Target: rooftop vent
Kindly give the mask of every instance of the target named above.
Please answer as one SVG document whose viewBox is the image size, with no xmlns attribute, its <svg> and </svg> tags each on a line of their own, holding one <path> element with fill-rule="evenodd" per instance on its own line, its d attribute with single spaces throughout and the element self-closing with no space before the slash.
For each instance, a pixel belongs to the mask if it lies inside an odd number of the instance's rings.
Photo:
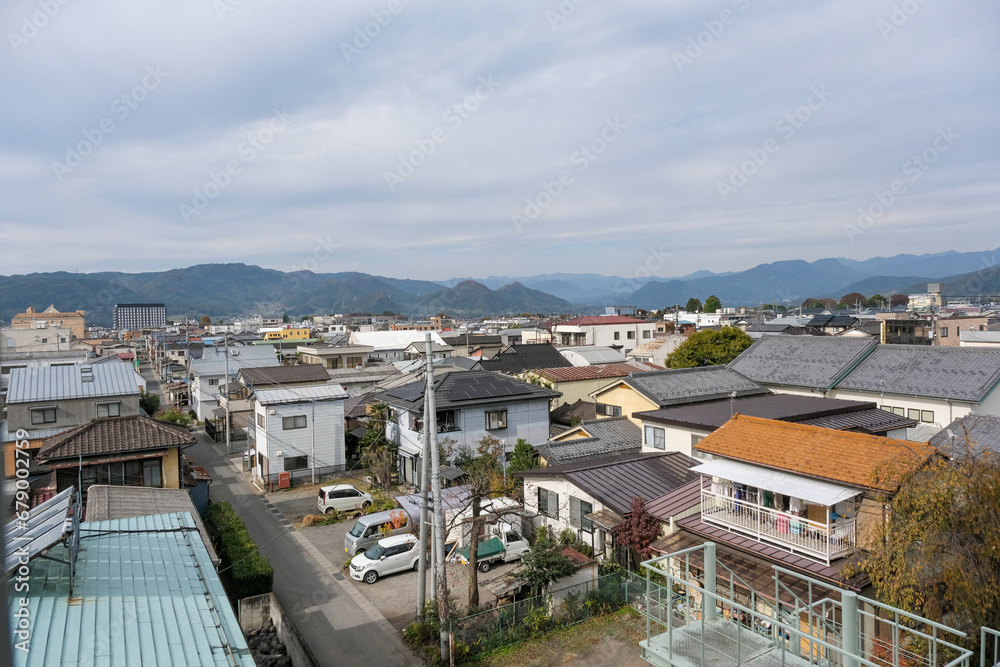
<svg viewBox="0 0 1000 667">
<path fill-rule="evenodd" d="M 81 374 L 81 382 L 93 382 L 93 377 L 92 368 L 88 366 L 81 366 L 80 370 Z"/>
</svg>

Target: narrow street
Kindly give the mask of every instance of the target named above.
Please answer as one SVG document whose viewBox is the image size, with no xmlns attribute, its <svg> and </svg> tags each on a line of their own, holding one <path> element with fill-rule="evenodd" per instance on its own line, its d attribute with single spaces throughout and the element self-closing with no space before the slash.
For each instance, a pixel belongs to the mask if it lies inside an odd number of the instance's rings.
<svg viewBox="0 0 1000 667">
<path fill-rule="evenodd" d="M 204 433 L 203 429 L 195 429 L 199 442 L 186 450 L 188 456 L 207 469 L 213 480 L 210 489 L 211 500 L 230 502 L 245 522 L 261 553 L 269 559 L 275 571 L 273 592 L 288 617 L 297 628 L 321 665 L 344 665 L 369 664 L 390 666 L 419 664 L 419 660 L 403 645 L 400 637 L 372 605 L 361 604 L 351 593 L 350 582 L 335 578 L 344 576 L 338 570 L 345 558 L 342 549 L 327 555 L 330 561 L 324 562 L 321 552 L 310 553 L 308 541 L 295 534 L 293 529 L 257 494 L 250 489 L 224 455 L 224 445 L 215 445 Z M 162 395 L 151 371 L 144 363 L 142 370 L 148 379 L 148 390 Z M 241 455 L 234 455 L 233 462 L 239 465 Z"/>
</svg>

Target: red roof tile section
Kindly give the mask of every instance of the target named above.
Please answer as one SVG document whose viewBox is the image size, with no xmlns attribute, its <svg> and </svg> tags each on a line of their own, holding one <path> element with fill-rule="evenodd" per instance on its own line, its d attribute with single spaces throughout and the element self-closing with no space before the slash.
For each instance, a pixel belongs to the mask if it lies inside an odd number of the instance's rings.
<svg viewBox="0 0 1000 667">
<path fill-rule="evenodd" d="M 897 490 L 901 476 L 925 463 L 936 450 L 926 443 L 830 429 L 821 427 L 753 417 L 738 414 L 697 444 L 694 448 L 706 453 L 859 487 L 892 492 Z"/>
</svg>

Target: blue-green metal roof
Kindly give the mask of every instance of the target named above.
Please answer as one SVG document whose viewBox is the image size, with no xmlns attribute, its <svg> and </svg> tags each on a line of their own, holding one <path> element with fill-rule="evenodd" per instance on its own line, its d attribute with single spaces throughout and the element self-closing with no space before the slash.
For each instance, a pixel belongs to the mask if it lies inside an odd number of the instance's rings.
<svg viewBox="0 0 1000 667">
<path fill-rule="evenodd" d="M 31 560 L 28 591 L 10 594 L 11 613 L 19 611 L 18 597 L 27 597 L 31 634 L 27 651 L 14 649 L 15 667 L 56 666 L 84 664 L 130 667 L 153 665 L 236 665 L 250 667 L 255 664 L 191 514 L 182 512 L 80 524 L 81 538 L 72 598 L 68 564 L 42 558 Z M 69 551 L 61 544 L 49 551 L 49 556 L 69 561 Z"/>
</svg>

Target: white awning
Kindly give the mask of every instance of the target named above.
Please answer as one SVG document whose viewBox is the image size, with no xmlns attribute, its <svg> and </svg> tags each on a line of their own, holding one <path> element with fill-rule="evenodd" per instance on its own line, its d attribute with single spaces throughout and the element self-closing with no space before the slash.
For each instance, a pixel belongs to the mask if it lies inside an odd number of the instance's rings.
<svg viewBox="0 0 1000 667">
<path fill-rule="evenodd" d="M 690 468 L 694 472 L 721 478 L 789 496 L 800 498 L 808 502 L 829 506 L 861 494 L 861 490 L 820 481 L 788 473 L 725 459 L 719 459 Z"/>
</svg>

